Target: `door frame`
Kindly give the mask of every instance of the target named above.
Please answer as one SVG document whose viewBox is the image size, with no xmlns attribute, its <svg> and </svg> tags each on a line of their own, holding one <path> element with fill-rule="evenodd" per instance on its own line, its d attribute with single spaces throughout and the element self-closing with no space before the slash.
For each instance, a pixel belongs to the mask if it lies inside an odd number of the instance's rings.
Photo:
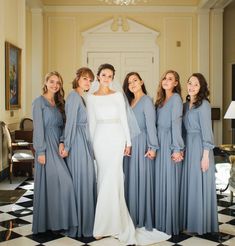
<svg viewBox="0 0 235 246">
<path fill-rule="evenodd" d="M 159 79 L 159 47 L 157 43 L 157 37 L 159 36 L 159 32 L 153 30 L 132 20 L 126 18 L 122 16 L 123 17 L 116 17 L 92 28 L 82 33 L 83 40 L 82 51 L 82 65 L 87 67 L 88 63 L 88 53 L 91 52 L 136 52 L 153 52 L 153 78 L 157 83 Z"/>
</svg>

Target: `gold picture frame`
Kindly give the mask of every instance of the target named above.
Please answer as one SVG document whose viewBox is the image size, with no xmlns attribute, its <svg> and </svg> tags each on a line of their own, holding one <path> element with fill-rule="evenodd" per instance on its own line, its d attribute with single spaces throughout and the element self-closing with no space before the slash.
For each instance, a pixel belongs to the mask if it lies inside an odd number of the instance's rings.
<svg viewBox="0 0 235 246">
<path fill-rule="evenodd" d="M 12 110 L 21 108 L 21 53 L 21 49 L 12 44 L 8 42 L 5 42 L 5 98 L 5 102 L 6 110 Z"/>
</svg>

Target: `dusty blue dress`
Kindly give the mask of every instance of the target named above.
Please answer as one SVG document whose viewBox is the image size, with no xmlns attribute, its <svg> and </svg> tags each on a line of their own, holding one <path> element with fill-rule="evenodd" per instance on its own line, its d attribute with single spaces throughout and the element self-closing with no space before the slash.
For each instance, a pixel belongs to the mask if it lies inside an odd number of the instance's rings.
<svg viewBox="0 0 235 246">
<path fill-rule="evenodd" d="M 84 104 L 80 95 L 76 92 L 72 91 L 69 95 L 66 101 L 65 107 L 66 115 L 66 122 L 64 134 L 64 141 L 65 149 L 69 154 L 66 160 L 69 169 L 71 174 L 75 190 L 77 208 L 78 222 L 78 229 L 76 235 L 72 235 L 80 237 L 83 236 L 88 237 L 93 235 L 93 228 L 95 211 L 96 195 L 96 184 L 94 164 L 94 160 L 91 147 L 89 135 L 89 131 L 87 121 L 87 117 L 86 108 Z"/>
<path fill-rule="evenodd" d="M 159 148 L 155 163 L 155 225 L 157 229 L 170 235 L 179 233 L 179 197 L 181 177 L 182 163 L 175 163 L 171 158 L 172 153 L 183 151 L 184 145 L 182 135 L 182 122 L 183 104 L 180 96 L 176 93 L 174 93 L 164 106 L 157 108 L 157 133 L 159 144 Z"/>
<path fill-rule="evenodd" d="M 57 230 L 66 229 L 65 230 L 77 225 L 76 208 L 75 196 L 71 176 L 64 160 L 59 155 L 58 146 L 59 148 L 59 140 L 62 133 L 63 125 L 63 121 L 62 116 L 57 107 L 51 105 L 43 96 L 40 96 L 33 101 L 33 122 L 34 126 L 33 143 L 35 151 L 35 167 L 34 190 L 33 213 L 33 233 L 46 232 L 44 231 L 51 230 L 55 231 Z M 46 164 L 44 165 L 39 164 L 37 160 L 39 155 L 46 155 Z"/>
<path fill-rule="evenodd" d="M 150 97 L 146 95 L 144 95 L 133 108 L 134 113 L 139 127 L 142 132 L 132 140 L 132 146 L 131 157 L 125 157 L 124 160 L 125 188 L 125 195 L 128 208 L 133 222 L 136 227 L 144 227 L 148 230 L 152 230 L 154 226 L 154 166 L 155 160 L 151 160 L 144 156 L 148 149 L 156 150 L 158 147 L 158 143 L 156 131 L 156 127 L 155 123 L 156 119 L 155 111 L 153 103 Z"/>
<path fill-rule="evenodd" d="M 189 109 L 189 103 L 184 103 L 184 113 L 183 122 L 186 133 L 185 142 L 185 158 L 183 163 L 182 180 L 180 206 L 181 229 L 191 232 L 201 234 L 218 231 L 218 226 L 217 203 L 216 197 L 215 174 L 215 169 L 213 151 L 214 146 L 213 143 L 213 137 L 211 121 L 211 108 L 209 102 L 203 99 L 202 105 L 197 108 L 193 108 Z M 201 169 L 201 161 L 204 149 L 209 151 L 209 169 L 203 173 Z"/>
</svg>

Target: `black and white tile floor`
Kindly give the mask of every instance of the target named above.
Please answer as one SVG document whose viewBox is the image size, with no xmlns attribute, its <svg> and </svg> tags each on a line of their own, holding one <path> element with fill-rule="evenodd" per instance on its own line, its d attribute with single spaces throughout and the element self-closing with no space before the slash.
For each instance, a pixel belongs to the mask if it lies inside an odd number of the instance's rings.
<svg viewBox="0 0 235 246">
<path fill-rule="evenodd" d="M 26 193 L 14 204 L 9 204 L 0 206 L 0 246 L 36 246 L 40 245 L 51 246 L 79 246 L 83 245 L 102 246 L 120 246 L 125 244 L 118 243 L 120 242 L 113 238 L 107 238 L 97 241 L 93 241 L 88 243 L 82 239 L 75 240 L 61 235 L 57 235 L 49 232 L 38 235 L 32 235 L 31 228 L 32 224 L 33 202 L 33 180 L 28 179 L 19 185 L 18 189 L 25 189 Z M 218 208 L 220 229 L 220 233 L 214 235 L 192 236 L 183 233 L 178 236 L 174 236 L 167 241 L 153 245 L 166 246 L 172 246 L 170 245 L 179 246 L 217 246 L 228 245 L 235 246 L 235 203 L 231 204 L 228 195 L 218 195 Z"/>
</svg>

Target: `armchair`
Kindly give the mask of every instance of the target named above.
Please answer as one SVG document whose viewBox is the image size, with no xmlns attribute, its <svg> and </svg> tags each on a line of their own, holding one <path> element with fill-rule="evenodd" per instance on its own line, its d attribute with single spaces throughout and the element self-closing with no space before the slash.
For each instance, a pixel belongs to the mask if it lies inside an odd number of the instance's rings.
<svg viewBox="0 0 235 246">
<path fill-rule="evenodd" d="M 20 130 L 25 130 L 23 131 L 28 130 L 33 130 L 33 120 L 29 118 L 23 118 L 20 123 Z"/>
<path fill-rule="evenodd" d="M 10 183 L 12 183 L 13 170 L 13 166 L 16 165 L 26 166 L 30 166 L 30 174 L 32 177 L 33 171 L 34 159 L 34 155 L 32 149 L 32 143 L 22 142 L 13 142 L 11 136 L 10 132 L 7 126 L 4 122 L 0 121 L 0 127 L 2 127 L 3 131 L 4 137 L 6 137 L 8 145 L 8 149 L 9 169 L 9 175 Z"/>
</svg>

